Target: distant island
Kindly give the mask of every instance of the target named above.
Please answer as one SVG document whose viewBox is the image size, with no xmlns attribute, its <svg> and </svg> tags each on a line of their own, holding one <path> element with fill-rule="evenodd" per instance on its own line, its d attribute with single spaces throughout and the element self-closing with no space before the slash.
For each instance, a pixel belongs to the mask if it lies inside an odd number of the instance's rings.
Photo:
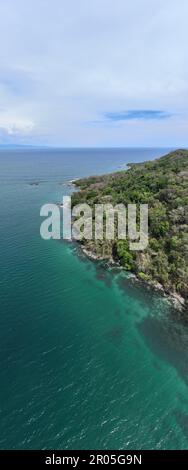
<svg viewBox="0 0 188 470">
<path fill-rule="evenodd" d="M 121 203 L 127 204 L 134 203 L 146 203 L 149 207 L 149 245 L 144 251 L 130 251 L 127 240 L 83 240 L 81 243 L 84 250 L 91 258 L 110 260 L 118 263 L 128 271 L 132 272 L 141 280 L 149 283 L 157 288 L 161 288 L 167 293 L 172 295 L 187 306 L 188 302 L 188 150 L 181 149 L 172 152 L 158 159 L 141 163 L 129 163 L 128 169 L 105 175 L 97 176 L 76 180 L 74 184 L 80 189 L 73 194 L 72 201 L 74 205 L 86 202 L 91 205 L 108 202 L 114 205 Z"/>
</svg>

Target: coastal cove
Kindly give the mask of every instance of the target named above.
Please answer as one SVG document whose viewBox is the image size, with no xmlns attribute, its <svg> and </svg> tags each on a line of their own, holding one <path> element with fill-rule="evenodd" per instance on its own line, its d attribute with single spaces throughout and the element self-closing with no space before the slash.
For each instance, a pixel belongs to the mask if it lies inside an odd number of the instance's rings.
<svg viewBox="0 0 188 470">
<path fill-rule="evenodd" d="M 138 149 L 86 150 L 61 150 L 5 151 L 0 153 L 0 190 L 3 203 L 2 213 L 3 229 L 0 234 L 1 250 L 0 279 L 1 305 L 0 317 L 1 365 L 0 378 L 2 386 L 0 392 L 0 449 L 162 449 L 187 449 L 188 442 L 188 327 L 171 303 L 158 292 L 128 276 L 124 271 L 113 266 L 106 267 L 104 262 L 90 260 L 72 243 L 53 240 L 45 241 L 40 238 L 40 208 L 43 203 L 60 201 L 63 195 L 72 194 L 73 188 L 69 181 L 95 174 L 110 173 L 120 169 L 131 160 L 137 162 L 156 158 L 167 153 L 165 149 Z"/>
</svg>

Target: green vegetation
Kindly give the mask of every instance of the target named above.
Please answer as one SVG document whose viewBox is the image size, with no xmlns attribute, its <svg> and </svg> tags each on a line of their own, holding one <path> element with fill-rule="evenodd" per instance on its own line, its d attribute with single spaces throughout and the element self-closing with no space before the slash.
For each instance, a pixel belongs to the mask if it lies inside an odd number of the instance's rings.
<svg viewBox="0 0 188 470">
<path fill-rule="evenodd" d="M 96 256 L 115 259 L 128 270 L 133 271 L 141 280 L 162 284 L 166 291 L 179 294 L 188 301 L 188 150 L 177 150 L 159 159 L 139 164 L 129 164 L 127 171 L 122 171 L 107 175 L 87 178 L 76 181 L 76 185 L 81 189 L 73 194 L 73 204 L 87 202 L 94 207 L 95 203 L 104 203 L 109 202 L 114 205 L 121 203 L 127 204 L 132 203 L 148 203 L 149 209 L 149 245 L 143 252 L 130 252 L 128 241 L 116 239 L 112 241 L 106 240 L 102 241 L 86 240 L 82 242 L 88 250 L 92 251 Z"/>
</svg>

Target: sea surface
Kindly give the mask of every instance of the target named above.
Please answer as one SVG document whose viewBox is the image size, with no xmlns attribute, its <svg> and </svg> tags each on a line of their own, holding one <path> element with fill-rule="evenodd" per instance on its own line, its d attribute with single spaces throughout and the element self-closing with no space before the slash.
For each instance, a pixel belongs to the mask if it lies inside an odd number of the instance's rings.
<svg viewBox="0 0 188 470">
<path fill-rule="evenodd" d="M 63 195 L 72 192 L 69 180 L 82 176 L 108 172 L 125 168 L 127 162 L 152 159 L 165 153 L 164 149 L 49 150 L 0 150 L 0 200 L 1 206 L 0 229 L 0 449 L 188 449 L 188 327 L 168 301 L 117 269 L 106 269 L 103 263 L 95 263 L 85 258 L 73 244 L 54 240 L 45 241 L 40 238 L 40 209 L 42 204 L 60 201 Z"/>
</svg>

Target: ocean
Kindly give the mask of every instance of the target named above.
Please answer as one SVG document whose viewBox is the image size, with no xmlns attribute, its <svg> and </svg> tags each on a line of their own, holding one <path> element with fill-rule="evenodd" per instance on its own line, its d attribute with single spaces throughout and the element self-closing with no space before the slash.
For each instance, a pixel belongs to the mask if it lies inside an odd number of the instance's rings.
<svg viewBox="0 0 188 470">
<path fill-rule="evenodd" d="M 56 149 L 0 150 L 0 194 L 1 208 L 0 233 L 0 449 L 188 449 L 188 326 L 169 301 L 115 268 L 106 268 L 103 263 L 90 261 L 81 254 L 77 246 L 67 242 L 53 240 L 45 241 L 40 238 L 40 209 L 42 204 L 61 201 L 63 195 L 71 193 L 70 180 L 78 177 L 114 171 L 126 167 L 127 162 L 149 160 L 168 152 L 164 149 Z"/>
</svg>

